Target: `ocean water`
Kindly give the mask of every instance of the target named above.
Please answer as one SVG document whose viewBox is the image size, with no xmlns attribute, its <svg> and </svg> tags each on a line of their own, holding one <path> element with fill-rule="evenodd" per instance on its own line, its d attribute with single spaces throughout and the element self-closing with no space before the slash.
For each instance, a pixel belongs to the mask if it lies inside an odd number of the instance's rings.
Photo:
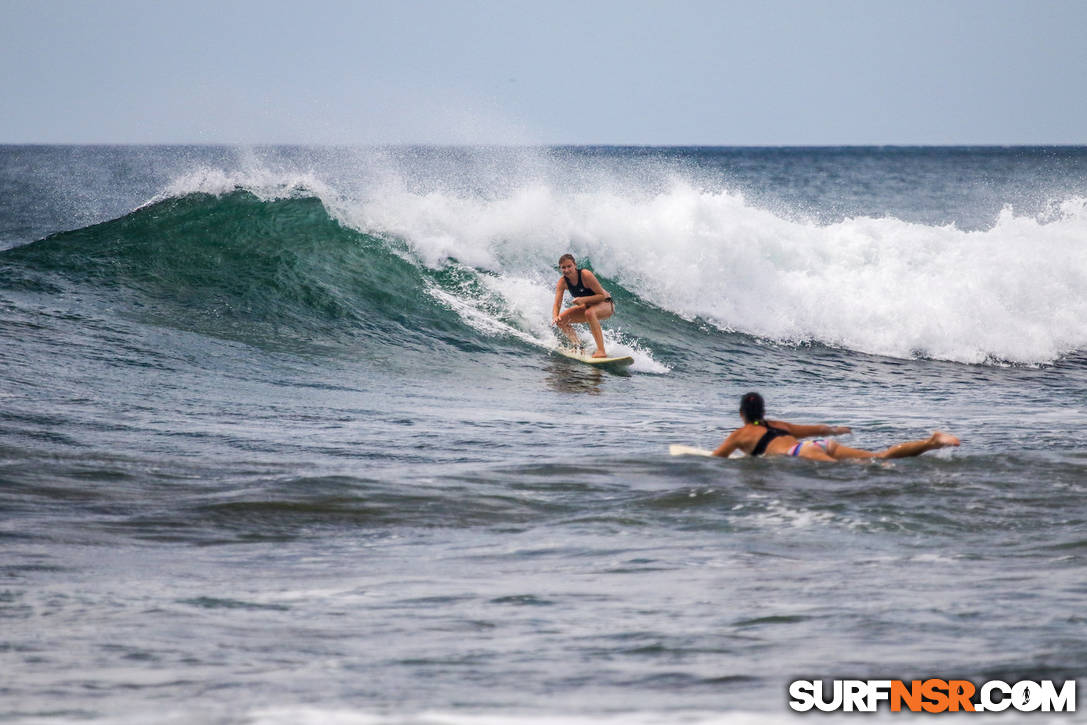
<svg viewBox="0 0 1087 725">
<path fill-rule="evenodd" d="M 0 147 L 0 714 L 2 722 L 340 723 L 792 723 L 786 688 L 794 678 L 1074 680 L 1087 662 L 1087 148 L 429 148 L 7 147 Z M 738 424 L 738 398 L 750 389 L 763 392 L 771 418 L 852 426 L 848 445 L 876 448 L 949 430 L 963 445 L 896 462 L 825 464 L 801 460 L 671 458 L 669 443 L 714 447 Z M 618 305 L 605 327 L 609 350 L 636 358 L 627 374 L 598 370 L 554 355 L 550 313 L 558 256 L 569 251 L 594 270 Z"/>
</svg>

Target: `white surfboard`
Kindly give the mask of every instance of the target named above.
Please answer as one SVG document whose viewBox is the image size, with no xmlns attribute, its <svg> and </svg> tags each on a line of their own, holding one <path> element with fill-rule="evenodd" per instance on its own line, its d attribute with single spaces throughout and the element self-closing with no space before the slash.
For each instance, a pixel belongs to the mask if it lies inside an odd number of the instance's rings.
<svg viewBox="0 0 1087 725">
<path fill-rule="evenodd" d="M 670 444 L 669 449 L 670 455 L 675 456 L 694 456 L 713 457 L 713 451 L 680 444 Z M 736 450 L 728 457 L 735 458 L 744 456 L 742 451 Z"/>
<path fill-rule="evenodd" d="M 677 444 L 670 444 L 669 449 L 670 455 L 675 456 L 691 455 L 698 456 L 705 456 L 709 457 L 713 455 L 712 451 L 685 445 Z"/>
<path fill-rule="evenodd" d="M 576 351 L 569 348 L 559 347 L 554 350 L 562 356 L 588 364 L 598 366 L 616 368 L 624 368 L 634 364 L 634 359 L 630 356 L 610 357 L 600 358 L 592 357 L 591 353 L 587 353 L 582 351 Z"/>
</svg>

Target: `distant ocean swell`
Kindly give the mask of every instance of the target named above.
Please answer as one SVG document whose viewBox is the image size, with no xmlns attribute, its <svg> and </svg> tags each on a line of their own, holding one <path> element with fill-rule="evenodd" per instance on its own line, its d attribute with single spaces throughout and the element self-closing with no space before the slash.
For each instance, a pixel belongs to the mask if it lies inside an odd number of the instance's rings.
<svg viewBox="0 0 1087 725">
<path fill-rule="evenodd" d="M 643 369 L 662 373 L 669 339 L 688 325 L 788 344 L 811 342 L 872 354 L 978 363 L 1047 364 L 1087 347 L 1087 199 L 1074 197 L 1055 202 L 1045 214 L 1023 217 L 1006 207 L 987 229 L 972 231 L 864 216 L 823 224 L 788 218 L 750 204 L 737 192 L 705 190 L 677 177 L 667 189 L 568 190 L 545 183 L 525 184 L 500 195 L 374 188 L 364 199 L 347 199 L 311 177 L 233 180 L 224 174 L 180 178 L 164 195 L 118 219 L 50 237 L 0 254 L 0 274 L 6 286 L 47 289 L 72 285 L 84 292 L 123 301 L 125 314 L 159 324 L 266 345 L 383 345 L 493 351 L 555 344 L 548 325 L 557 256 L 571 250 L 594 269 L 617 301 L 621 313 L 610 325 L 612 342 L 638 353 Z"/>
</svg>

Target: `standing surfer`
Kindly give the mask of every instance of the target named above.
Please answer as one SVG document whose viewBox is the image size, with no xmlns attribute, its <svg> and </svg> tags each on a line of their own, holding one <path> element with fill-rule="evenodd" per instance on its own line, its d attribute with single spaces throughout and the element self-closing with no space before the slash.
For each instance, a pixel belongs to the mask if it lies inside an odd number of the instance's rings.
<svg viewBox="0 0 1087 725">
<path fill-rule="evenodd" d="M 614 304 L 611 297 L 604 289 L 590 270 L 578 268 L 574 257 L 570 254 L 564 254 L 559 260 L 559 269 L 562 274 L 557 283 L 554 303 L 552 324 L 558 327 L 577 349 L 581 346 L 580 340 L 572 327 L 572 323 L 587 323 L 596 344 L 596 350 L 591 357 L 602 358 L 607 356 L 600 322 L 614 315 Z M 566 290 L 570 292 L 573 302 L 572 306 L 560 312 Z"/>
</svg>

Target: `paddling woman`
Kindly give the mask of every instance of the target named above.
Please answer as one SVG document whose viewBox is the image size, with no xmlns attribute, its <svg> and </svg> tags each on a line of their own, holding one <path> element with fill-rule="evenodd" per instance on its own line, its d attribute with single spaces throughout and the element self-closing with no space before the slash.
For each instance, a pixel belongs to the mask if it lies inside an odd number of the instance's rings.
<svg viewBox="0 0 1087 725">
<path fill-rule="evenodd" d="M 741 397 L 740 416 L 745 425 L 732 432 L 714 452 L 715 456 L 727 457 L 737 448 L 750 456 L 791 456 L 824 461 L 835 461 L 849 459 L 888 459 L 917 456 L 927 451 L 960 444 L 959 438 L 936 430 L 928 439 L 897 444 L 882 451 L 870 451 L 846 447 L 829 438 L 801 442 L 802 438 L 847 434 L 852 430 L 845 426 L 803 425 L 765 419 L 763 398 L 758 393 L 752 392 Z"/>
</svg>

